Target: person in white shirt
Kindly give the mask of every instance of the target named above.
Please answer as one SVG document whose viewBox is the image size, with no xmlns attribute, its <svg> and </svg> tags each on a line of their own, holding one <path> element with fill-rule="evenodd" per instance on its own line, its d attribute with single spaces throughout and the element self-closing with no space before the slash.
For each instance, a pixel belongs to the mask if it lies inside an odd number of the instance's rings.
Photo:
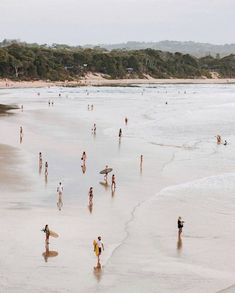
<svg viewBox="0 0 235 293">
<path fill-rule="evenodd" d="M 99 261 L 101 253 L 102 253 L 102 249 L 104 252 L 104 246 L 102 240 L 101 242 L 101 238 L 99 235 L 97 243 L 99 250 L 98 261 Z"/>
<path fill-rule="evenodd" d="M 61 182 L 59 182 L 59 186 L 57 188 L 58 196 L 58 200 L 57 205 L 59 209 L 60 211 L 61 209 L 61 208 L 63 205 L 62 198 L 63 190 L 63 186 Z"/>
</svg>

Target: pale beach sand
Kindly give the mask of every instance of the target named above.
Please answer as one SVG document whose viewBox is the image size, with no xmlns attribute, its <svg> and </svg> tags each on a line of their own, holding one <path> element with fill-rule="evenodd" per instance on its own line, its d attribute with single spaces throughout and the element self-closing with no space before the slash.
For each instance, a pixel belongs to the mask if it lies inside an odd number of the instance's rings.
<svg viewBox="0 0 235 293">
<path fill-rule="evenodd" d="M 0 252 L 0 291 L 4 293 L 76 292 L 179 293 L 185 292 L 196 293 L 234 292 L 235 266 L 234 208 L 235 173 L 234 168 L 235 152 L 233 146 L 235 142 L 235 103 L 234 99 L 235 85 L 157 85 L 153 84 L 136 87 L 91 87 L 71 88 L 55 87 L 51 88 L 5 89 L 0 90 L 0 104 L 24 104 L 24 111 L 12 110 L 13 115 L 0 116 L 0 190 L 1 230 Z M 98 172 L 107 164 L 113 168 L 117 181 L 117 188 L 114 194 L 99 183 L 104 179 Z M 92 242 L 98 235 L 102 236 L 106 251 L 101 255 L 102 273 L 94 273 L 96 258 L 93 252 Z M 50 240 L 51 257 L 45 260 L 44 234 L 40 231 L 46 223 L 60 238 Z M 64 184 L 63 207 L 60 212 L 56 206 L 56 188 L 60 180 Z M 43 172 L 39 175 L 38 154 L 41 150 L 44 164 L 47 159 L 49 166 L 49 175 L 46 183 Z M 177 241 L 177 216 L 182 216 L 185 222 L 182 244 Z M 87 208 L 89 186 L 94 187 L 94 204 L 92 214 Z M 84 175 L 81 170 L 81 154 L 85 150 L 87 154 L 87 169 Z M 229 141 L 229 146 L 217 145 L 214 138 L 218 134 Z M 19 142 L 19 126 L 23 127 L 24 135 L 22 143 Z M 142 173 L 138 165 L 141 153 L 144 157 Z M 90 132 L 94 122 L 97 126 L 96 137 Z M 124 131 L 120 143 L 118 137 L 119 127 Z M 94 104 L 94 111 L 87 111 L 87 104 Z M 54 106 L 48 106 L 48 100 L 54 100 Z M 129 119 L 128 126 L 123 122 L 126 115 Z"/>
<path fill-rule="evenodd" d="M 100 73 L 94 74 L 90 73 L 85 76 L 75 81 L 45 81 L 41 80 L 33 81 L 16 81 L 4 79 L 0 79 L 0 89 L 9 88 L 38 88 L 60 86 L 66 87 L 73 86 L 71 87 L 88 86 L 124 86 L 141 84 L 145 85 L 150 83 L 153 84 L 235 84 L 235 78 L 215 78 L 207 79 L 209 78 L 187 79 L 173 79 L 175 78 L 167 79 L 155 79 L 150 76 L 146 76 L 146 78 L 140 79 L 115 79 L 105 78 Z"/>
</svg>

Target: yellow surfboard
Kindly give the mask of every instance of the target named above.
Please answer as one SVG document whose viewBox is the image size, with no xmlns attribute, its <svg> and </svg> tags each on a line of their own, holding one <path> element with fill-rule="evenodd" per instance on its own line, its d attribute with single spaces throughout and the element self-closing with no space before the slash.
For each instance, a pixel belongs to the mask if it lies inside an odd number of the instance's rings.
<svg viewBox="0 0 235 293">
<path fill-rule="evenodd" d="M 99 256 L 99 248 L 97 244 L 96 240 L 93 241 L 94 251 L 97 257 Z"/>
</svg>

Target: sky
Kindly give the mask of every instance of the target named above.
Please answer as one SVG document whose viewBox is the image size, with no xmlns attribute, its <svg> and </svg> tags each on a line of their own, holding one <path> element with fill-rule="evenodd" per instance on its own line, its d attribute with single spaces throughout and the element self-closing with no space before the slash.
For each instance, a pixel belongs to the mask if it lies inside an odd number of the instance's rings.
<svg viewBox="0 0 235 293">
<path fill-rule="evenodd" d="M 60 43 L 72 45 L 97 44 L 104 44 L 117 43 L 129 41 L 157 41 L 166 40 L 189 41 L 207 42 L 216 44 L 235 43 L 235 0 L 0 0 L 0 41 L 4 39 L 19 39 L 22 41 L 52 44 L 53 43 Z"/>
</svg>

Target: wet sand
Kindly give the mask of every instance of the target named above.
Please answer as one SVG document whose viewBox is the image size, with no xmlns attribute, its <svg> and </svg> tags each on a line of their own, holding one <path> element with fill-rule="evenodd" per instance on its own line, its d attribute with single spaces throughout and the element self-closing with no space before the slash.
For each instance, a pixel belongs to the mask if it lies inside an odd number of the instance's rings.
<svg viewBox="0 0 235 293">
<path fill-rule="evenodd" d="M 39 98 L 34 90 L 7 90 L 0 98 L 3 103 L 10 99 L 24 105 L 24 112 L 14 110 L 15 115 L 1 117 L 0 130 L 2 146 L 0 150 L 3 158 L 0 162 L 2 171 L 11 166 L 8 177 L 17 170 L 19 184 L 24 183 L 26 189 L 1 189 L 0 207 L 2 216 L 1 224 L 3 228 L 0 246 L 2 252 L 0 281 L 2 292 L 143 292 L 217 292 L 228 287 L 233 291 L 234 273 L 234 211 L 235 203 L 233 199 L 234 183 L 233 163 L 235 154 L 232 147 L 216 146 L 214 136 L 218 132 L 227 138 L 231 146 L 235 141 L 233 134 L 233 99 L 234 87 L 214 89 L 201 86 L 187 88 L 177 87 L 146 88 L 143 96 L 142 89 L 88 88 L 90 95 L 83 89 L 43 89 Z M 98 173 L 107 164 L 114 168 L 118 184 L 115 193 L 101 184 L 103 177 Z M 95 270 L 96 258 L 92 250 L 92 242 L 100 233 L 106 247 L 101 259 L 102 272 Z M 46 223 L 61 236 L 57 239 L 51 239 L 49 247 L 51 254 L 45 249 L 44 234 L 40 231 Z M 56 206 L 56 188 L 60 180 L 64 184 L 63 207 L 60 212 Z M 49 174 L 46 183 L 43 172 L 39 174 L 38 151 L 43 153 L 43 162 L 49 161 Z M 178 243 L 176 223 L 179 214 L 186 220 L 182 243 Z M 89 186 L 94 187 L 94 204 L 92 213 L 87 209 Z M 86 174 L 81 171 L 81 153 L 85 150 L 88 156 Z M 1 178 L 1 182 L 10 187 L 15 178 Z M 24 133 L 23 142 L 19 144 L 19 125 L 23 125 Z M 97 125 L 97 133 L 94 137 L 90 131 L 95 121 Z M 118 130 L 122 126 L 124 138 L 118 141 Z M 139 165 L 140 154 L 144 155 L 142 173 Z M 47 99 L 55 99 L 54 107 L 48 107 Z M 94 111 L 87 111 L 87 104 L 95 104 Z M 125 127 L 124 116 L 129 117 L 129 123 Z"/>
</svg>

